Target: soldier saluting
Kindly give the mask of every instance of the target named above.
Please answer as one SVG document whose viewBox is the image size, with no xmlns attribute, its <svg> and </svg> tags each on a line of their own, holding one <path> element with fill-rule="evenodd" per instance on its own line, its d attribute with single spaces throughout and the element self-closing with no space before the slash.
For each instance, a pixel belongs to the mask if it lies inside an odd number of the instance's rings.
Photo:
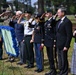
<svg viewBox="0 0 76 75">
<path fill-rule="evenodd" d="M 48 10 L 45 15 L 45 16 L 47 19 L 44 25 L 44 32 L 45 30 L 44 39 L 44 45 L 46 46 L 47 54 L 49 62 L 50 68 L 50 72 L 46 73 L 45 75 L 56 75 L 55 64 L 54 63 L 53 50 L 54 41 L 55 31 L 54 32 L 56 23 L 55 19 L 56 15 L 55 14 L 54 18 L 51 10 Z"/>
</svg>

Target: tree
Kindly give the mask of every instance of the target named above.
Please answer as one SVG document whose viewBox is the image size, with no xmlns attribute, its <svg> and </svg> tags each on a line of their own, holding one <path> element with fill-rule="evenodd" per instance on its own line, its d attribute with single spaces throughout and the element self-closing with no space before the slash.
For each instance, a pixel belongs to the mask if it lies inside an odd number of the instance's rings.
<svg viewBox="0 0 76 75">
<path fill-rule="evenodd" d="M 1 0 L 0 5 L 0 13 L 2 13 L 2 11 L 1 7 L 6 4 L 6 0 Z"/>
<path fill-rule="evenodd" d="M 44 11 L 44 0 L 38 0 L 38 11 L 39 13 L 43 13 Z"/>
</svg>

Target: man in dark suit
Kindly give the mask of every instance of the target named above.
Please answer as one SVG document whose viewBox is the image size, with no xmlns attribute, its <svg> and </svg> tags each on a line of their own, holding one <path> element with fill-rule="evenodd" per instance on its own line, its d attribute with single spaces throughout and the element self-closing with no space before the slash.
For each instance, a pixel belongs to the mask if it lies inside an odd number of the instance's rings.
<svg viewBox="0 0 76 75">
<path fill-rule="evenodd" d="M 53 18 L 52 11 L 50 10 L 49 9 L 45 15 L 46 17 L 47 18 L 49 19 L 47 20 L 46 21 L 44 25 L 45 34 L 44 39 L 44 45 L 46 46 L 47 54 L 49 61 L 50 68 L 50 72 L 49 72 L 44 75 L 56 75 L 56 73 L 54 61 L 53 52 L 54 38 L 54 34 L 55 22 L 55 18 Z"/>
<path fill-rule="evenodd" d="M 59 71 L 60 69 L 59 75 L 68 75 L 68 61 L 67 56 L 68 50 L 70 46 L 70 44 L 72 37 L 72 24 L 70 20 L 65 16 L 66 12 L 67 11 L 63 8 L 59 8 L 57 12 L 58 16 L 60 19 L 61 20 L 58 20 L 56 27 L 56 33 L 57 47 L 58 57 L 58 61 Z"/>
</svg>

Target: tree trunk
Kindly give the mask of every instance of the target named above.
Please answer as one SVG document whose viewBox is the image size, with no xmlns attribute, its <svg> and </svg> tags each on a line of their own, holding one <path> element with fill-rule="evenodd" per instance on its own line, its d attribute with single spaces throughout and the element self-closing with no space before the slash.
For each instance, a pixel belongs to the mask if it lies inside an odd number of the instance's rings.
<svg viewBox="0 0 76 75">
<path fill-rule="evenodd" d="M 38 11 L 39 13 L 43 13 L 44 11 L 44 0 L 38 0 Z"/>
</svg>

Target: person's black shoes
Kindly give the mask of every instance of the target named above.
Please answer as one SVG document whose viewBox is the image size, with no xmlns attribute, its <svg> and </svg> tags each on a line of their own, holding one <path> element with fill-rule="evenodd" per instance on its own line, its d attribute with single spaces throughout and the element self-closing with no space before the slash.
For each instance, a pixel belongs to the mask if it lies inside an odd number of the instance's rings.
<svg viewBox="0 0 76 75">
<path fill-rule="evenodd" d="M 9 62 L 11 62 L 11 63 L 15 61 L 15 59 L 10 59 Z"/>
<path fill-rule="evenodd" d="M 17 65 L 23 65 L 23 63 L 22 62 L 18 62 Z"/>
<path fill-rule="evenodd" d="M 0 60 L 3 60 L 1 57 Z"/>
<path fill-rule="evenodd" d="M 34 65 L 29 65 L 28 68 L 34 68 Z"/>
<path fill-rule="evenodd" d="M 28 66 L 24 66 L 24 68 L 34 68 L 34 65 L 26 65 Z"/>
<path fill-rule="evenodd" d="M 39 69 L 35 70 L 35 72 L 39 73 L 43 71 L 43 69 Z"/>
<path fill-rule="evenodd" d="M 58 75 L 62 75 L 63 74 L 62 71 L 57 73 Z"/>
<path fill-rule="evenodd" d="M 28 65 L 26 66 L 24 66 L 24 68 L 28 68 L 30 66 Z"/>
<path fill-rule="evenodd" d="M 5 61 L 7 62 L 11 62 L 11 63 L 16 61 L 14 60 L 16 59 L 9 59 Z"/>
<path fill-rule="evenodd" d="M 44 74 L 47 75 L 57 75 L 56 71 L 51 70 L 50 72 Z"/>
<path fill-rule="evenodd" d="M 45 73 L 45 75 L 51 75 L 51 72 L 47 72 L 49 73 Z"/>
</svg>

